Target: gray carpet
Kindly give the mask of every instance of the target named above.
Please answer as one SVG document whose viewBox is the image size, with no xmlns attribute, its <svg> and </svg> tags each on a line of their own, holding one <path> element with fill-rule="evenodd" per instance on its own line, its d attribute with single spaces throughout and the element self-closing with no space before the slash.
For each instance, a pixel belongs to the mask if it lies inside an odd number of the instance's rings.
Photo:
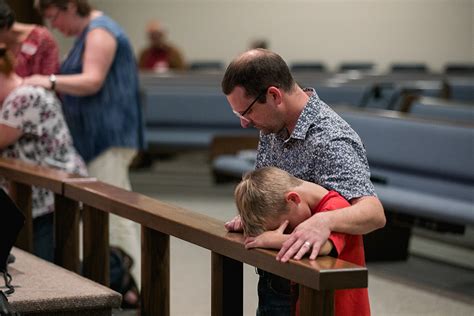
<svg viewBox="0 0 474 316">
<path fill-rule="evenodd" d="M 39 315 L 74 315 L 87 313 L 89 315 L 106 315 L 103 309 L 110 311 L 111 308 L 120 306 L 121 298 L 120 294 L 67 270 L 52 264 L 17 248 L 13 248 L 12 253 L 17 259 L 8 267 L 13 279 L 12 284 L 15 288 L 15 293 L 8 298 L 10 304 L 17 311 L 23 314 L 34 312 Z M 5 290 L 3 286 L 0 289 Z"/>
<path fill-rule="evenodd" d="M 457 260 L 455 264 L 449 264 L 443 261 L 443 249 L 450 249 L 449 245 L 442 245 L 436 241 L 427 244 L 424 239 L 415 237 L 411 247 L 413 254 L 407 262 L 369 263 L 369 290 L 372 315 L 474 315 L 474 270 L 472 266 L 474 255 L 472 249 L 459 248 L 456 253 Z M 206 153 L 192 153 L 165 160 L 158 160 L 148 169 L 132 171 L 131 178 L 134 191 L 224 220 L 231 218 L 236 212 L 232 196 L 233 184 L 215 185 L 211 178 Z M 210 315 L 210 253 L 188 243 L 172 238 L 171 243 L 171 315 Z M 256 291 L 257 278 L 252 267 L 246 265 L 244 273 L 244 315 L 254 315 L 257 302 Z M 136 311 L 114 311 L 116 315 L 134 315 Z M 427 256 L 426 252 L 440 252 L 434 257 Z M 450 252 L 444 257 L 454 257 Z M 188 283 L 188 278 L 193 279 L 192 283 Z M 429 246 L 436 250 L 431 251 Z"/>
</svg>

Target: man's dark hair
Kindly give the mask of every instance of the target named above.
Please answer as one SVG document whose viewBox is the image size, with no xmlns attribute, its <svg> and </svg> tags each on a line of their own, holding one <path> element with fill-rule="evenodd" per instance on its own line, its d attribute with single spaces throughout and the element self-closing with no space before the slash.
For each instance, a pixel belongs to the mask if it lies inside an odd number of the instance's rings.
<svg viewBox="0 0 474 316">
<path fill-rule="evenodd" d="M 5 29 L 3 28 L 9 29 L 11 28 L 15 20 L 15 16 L 9 5 L 3 0 L 0 0 L 0 29 Z"/>
<path fill-rule="evenodd" d="M 89 15 L 92 10 L 92 8 L 90 4 L 89 4 L 87 0 L 39 0 L 37 9 L 39 10 L 40 14 L 43 14 L 45 10 L 49 8 L 50 7 L 54 6 L 62 10 L 66 10 L 68 5 L 68 3 L 72 2 L 73 3 L 77 6 L 77 14 L 82 17 L 85 17 Z"/>
<path fill-rule="evenodd" d="M 277 54 L 265 49 L 254 49 L 238 57 L 231 62 L 227 68 L 221 84 L 222 90 L 225 95 L 229 95 L 233 91 L 236 86 L 244 87 L 247 97 L 256 97 L 271 86 L 275 86 L 288 93 L 294 88 L 295 82 L 285 61 Z M 259 102 L 265 102 L 265 96 L 264 94 Z"/>
</svg>

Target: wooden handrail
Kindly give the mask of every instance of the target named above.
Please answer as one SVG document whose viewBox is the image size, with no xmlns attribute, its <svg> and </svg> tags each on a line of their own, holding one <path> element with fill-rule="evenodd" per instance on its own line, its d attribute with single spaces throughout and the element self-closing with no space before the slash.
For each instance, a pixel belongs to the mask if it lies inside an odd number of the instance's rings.
<svg viewBox="0 0 474 316">
<path fill-rule="evenodd" d="M 159 201 L 137 193 L 131 192 L 88 178 L 81 179 L 69 174 L 39 166 L 33 166 L 16 161 L 0 158 L 0 175 L 14 181 L 29 197 L 20 197 L 30 201 L 32 193 L 27 190 L 32 185 L 45 187 L 56 192 L 56 219 L 57 247 L 56 255 L 58 263 L 74 271 L 78 270 L 78 204 L 83 202 L 85 215 L 84 220 L 84 270 L 88 277 L 108 286 L 108 212 L 131 220 L 142 225 L 142 296 L 141 315 L 169 315 L 169 236 L 173 236 L 210 250 L 212 254 L 212 288 L 213 294 L 212 315 L 242 315 L 243 311 L 242 279 L 243 275 L 242 263 L 246 263 L 294 281 L 300 284 L 300 315 L 334 315 L 334 290 L 341 289 L 367 287 L 368 274 L 367 269 L 347 262 L 329 257 L 321 257 L 313 261 L 305 259 L 284 264 L 275 261 L 275 251 L 260 249 L 245 250 L 242 234 L 226 232 L 222 221 L 179 207 Z M 26 203 L 26 208 L 31 208 L 31 203 Z M 62 230 L 63 225 L 67 227 L 67 231 Z"/>
<path fill-rule="evenodd" d="M 17 239 L 16 245 L 21 249 L 32 252 L 33 248 L 33 229 L 31 209 L 32 205 L 31 198 L 31 186 L 37 186 L 49 189 L 56 194 L 62 194 L 63 186 L 62 178 L 72 177 L 68 173 L 39 166 L 26 163 L 18 160 L 5 158 L 0 158 L 0 175 L 10 181 L 9 191 L 11 196 L 25 216 L 25 224 Z"/>
<path fill-rule="evenodd" d="M 0 175 L 12 181 L 32 186 L 36 186 L 48 189 L 57 194 L 62 194 L 63 184 L 63 180 L 69 178 L 78 177 L 62 171 L 36 165 L 13 159 L 4 158 L 0 158 Z"/>
<path fill-rule="evenodd" d="M 72 180 L 81 177 L 78 175 L 70 174 L 60 170 L 31 164 L 19 160 L 0 157 L 0 176 L 8 179 L 11 183 L 9 190 L 12 197 L 24 214 L 26 218 L 24 227 L 18 236 L 16 244 L 19 248 L 32 252 L 33 248 L 33 229 L 31 207 L 31 186 L 38 186 L 52 191 L 55 195 L 56 204 L 60 205 L 63 213 L 58 216 L 63 216 L 61 229 L 57 229 L 56 234 L 56 239 L 59 244 L 65 244 L 64 249 L 57 247 L 55 251 L 55 262 L 75 272 L 79 272 L 78 225 L 79 221 L 78 204 L 75 202 L 66 201 L 62 198 L 64 183 L 66 179 Z"/>
<path fill-rule="evenodd" d="M 367 287 L 367 269 L 347 262 L 329 257 L 322 257 L 317 260 L 305 260 L 295 261 L 290 264 L 282 264 L 274 260 L 276 251 L 260 249 L 247 250 L 244 246 L 243 235 L 239 233 L 230 233 L 226 231 L 222 221 L 179 207 L 164 203 L 140 194 L 128 191 L 100 182 L 73 182 L 66 183 L 64 193 L 66 197 L 131 220 L 144 226 L 178 238 L 184 240 L 225 256 L 260 268 L 266 271 L 291 279 L 296 282 L 318 290 L 363 287 Z M 339 280 L 338 276 L 344 271 L 345 276 Z"/>
</svg>

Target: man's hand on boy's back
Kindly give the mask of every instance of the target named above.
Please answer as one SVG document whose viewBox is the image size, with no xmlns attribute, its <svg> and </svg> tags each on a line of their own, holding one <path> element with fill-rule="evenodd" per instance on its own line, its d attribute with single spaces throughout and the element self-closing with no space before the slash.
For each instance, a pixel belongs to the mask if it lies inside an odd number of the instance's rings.
<svg viewBox="0 0 474 316">
<path fill-rule="evenodd" d="M 224 225 L 227 230 L 231 232 L 242 232 L 243 230 L 243 228 L 240 215 L 237 215 L 231 220 L 225 223 Z"/>
<path fill-rule="evenodd" d="M 290 259 L 293 258 L 297 260 L 301 259 L 307 252 L 311 252 L 309 259 L 315 260 L 322 246 L 328 239 L 331 232 L 325 212 L 315 214 L 305 221 L 299 224 L 294 230 L 290 236 L 283 244 L 280 251 L 277 255 L 276 259 L 282 262 L 286 262 Z"/>
</svg>

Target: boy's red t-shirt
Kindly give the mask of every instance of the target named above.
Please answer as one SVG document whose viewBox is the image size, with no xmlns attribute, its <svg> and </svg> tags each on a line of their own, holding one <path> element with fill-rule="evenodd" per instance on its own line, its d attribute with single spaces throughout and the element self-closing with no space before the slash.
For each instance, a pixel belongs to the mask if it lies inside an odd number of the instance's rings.
<svg viewBox="0 0 474 316">
<path fill-rule="evenodd" d="M 367 288 L 361 288 L 359 289 L 335 290 L 335 316 L 363 316 L 370 315 L 370 307 Z M 338 253 L 338 259 L 350 262 L 361 266 L 365 266 L 365 257 L 362 235 L 354 235 L 338 233 L 330 233 L 329 240 L 332 242 Z M 312 210 L 312 214 L 320 212 L 330 211 L 350 206 L 350 203 L 335 191 L 329 191 L 321 200 L 317 206 Z M 296 311 L 296 315 L 299 315 L 299 305 L 297 302 Z"/>
</svg>

